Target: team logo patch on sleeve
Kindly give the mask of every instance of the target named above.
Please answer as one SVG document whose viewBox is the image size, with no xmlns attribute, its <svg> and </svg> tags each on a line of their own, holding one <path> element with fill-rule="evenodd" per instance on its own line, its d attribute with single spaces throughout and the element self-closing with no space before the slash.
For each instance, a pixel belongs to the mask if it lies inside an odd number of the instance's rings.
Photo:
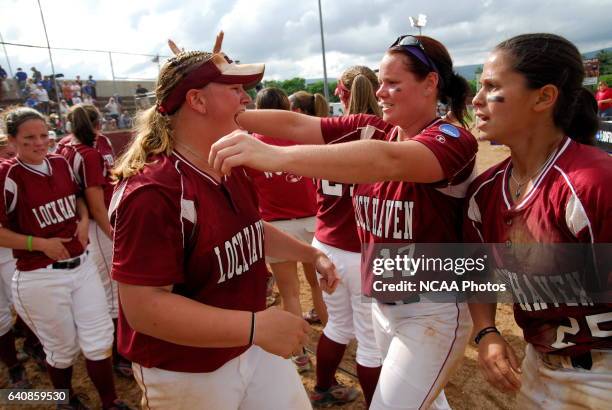
<svg viewBox="0 0 612 410">
<path fill-rule="evenodd" d="M 442 135 L 438 135 L 435 137 L 437 141 L 441 143 L 445 143 L 446 142 L 446 138 Z"/>
<path fill-rule="evenodd" d="M 460 130 L 456 127 L 454 125 L 448 124 L 443 124 L 439 126 L 439 130 L 443 133 L 451 137 L 455 138 L 459 138 L 460 136 Z"/>
</svg>

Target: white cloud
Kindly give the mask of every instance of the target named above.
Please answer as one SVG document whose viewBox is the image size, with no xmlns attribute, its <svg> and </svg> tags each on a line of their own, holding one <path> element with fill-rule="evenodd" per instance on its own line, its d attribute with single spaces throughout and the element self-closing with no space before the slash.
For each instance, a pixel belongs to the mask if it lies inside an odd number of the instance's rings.
<svg viewBox="0 0 612 410">
<path fill-rule="evenodd" d="M 268 78 L 287 78 L 294 77 L 319 78 L 323 76 L 317 2 L 313 0 L 304 1 L 268 0 L 184 0 L 180 2 L 169 0 L 115 0 L 95 1 L 41 0 L 52 46 L 168 55 L 166 40 L 170 36 L 185 48 L 210 49 L 216 33 L 221 27 L 227 33 L 223 48 L 231 57 L 247 62 L 266 62 Z M 480 63 L 492 47 L 506 37 L 525 32 L 548 31 L 563 35 L 575 42 L 582 52 L 612 46 L 612 25 L 609 21 L 612 0 L 557 1 L 505 0 L 426 1 L 390 0 L 321 0 L 323 10 L 328 74 L 333 79 L 346 67 L 355 64 L 377 65 L 385 49 L 400 34 L 417 31 L 409 26 L 408 17 L 423 13 L 428 15 L 428 24 L 423 33 L 440 40 L 447 46 L 457 65 Z M 46 45 L 36 0 L 1 0 L 0 29 L 6 42 Z M 70 76 L 91 74 L 100 79 L 111 79 L 111 71 L 108 54 L 70 51 L 53 51 L 56 70 Z M 113 54 L 113 64 L 116 77 L 153 78 L 157 72 L 157 65 L 148 57 Z M 13 70 L 18 66 L 28 70 L 33 64 L 46 74 L 50 72 L 47 50 L 6 46 Z M 6 68 L 5 56 L 0 54 L 0 63 Z"/>
</svg>

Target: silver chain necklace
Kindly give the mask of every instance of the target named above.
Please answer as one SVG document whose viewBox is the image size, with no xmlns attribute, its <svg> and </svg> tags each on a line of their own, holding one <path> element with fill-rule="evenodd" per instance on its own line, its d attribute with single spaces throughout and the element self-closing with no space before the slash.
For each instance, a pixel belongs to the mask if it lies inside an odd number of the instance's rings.
<svg viewBox="0 0 612 410">
<path fill-rule="evenodd" d="M 187 144 L 183 143 L 184 142 L 175 141 L 175 146 L 177 145 L 184 148 L 190 153 L 194 156 L 200 161 L 201 161 L 201 165 L 205 165 L 202 169 L 207 171 L 213 173 L 213 175 L 217 176 L 217 172 L 208 164 L 208 160 L 195 151 L 195 149 Z"/>
<path fill-rule="evenodd" d="M 515 183 L 516 187 L 516 191 L 514 195 L 516 199 L 520 196 L 522 188 L 534 177 L 539 174 L 548 163 L 556 151 L 556 146 L 555 148 L 540 167 L 532 174 L 523 181 L 519 181 L 514 175 L 514 167 L 512 170 L 510 176 L 511 180 Z"/>
</svg>

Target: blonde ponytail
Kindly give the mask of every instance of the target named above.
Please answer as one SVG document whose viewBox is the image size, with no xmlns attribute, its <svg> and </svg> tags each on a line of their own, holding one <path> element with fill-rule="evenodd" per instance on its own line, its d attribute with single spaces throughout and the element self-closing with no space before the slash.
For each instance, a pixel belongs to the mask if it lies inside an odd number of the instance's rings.
<svg viewBox="0 0 612 410">
<path fill-rule="evenodd" d="M 151 155 L 162 154 L 169 155 L 173 149 L 173 140 L 170 120 L 171 116 L 160 113 L 157 104 L 152 107 L 137 114 L 135 121 L 136 135 L 125 152 L 119 158 L 113 171 L 113 178 L 117 181 L 133 176 L 143 169 Z M 212 57 L 212 54 L 198 51 L 187 51 L 179 54 L 171 58 L 162 66 L 155 91 L 158 104 L 166 98 L 177 84 L 187 75 L 194 66 Z"/>
<path fill-rule="evenodd" d="M 379 85 L 376 74 L 370 69 L 364 66 L 354 66 L 347 69 L 342 75 L 340 80 L 346 89 L 350 90 L 350 96 L 348 104 L 348 110 L 347 114 L 358 114 L 360 113 L 371 114 L 382 117 L 382 112 L 376 97 L 376 91 Z"/>
<path fill-rule="evenodd" d="M 173 143 L 169 117 L 161 114 L 157 111 L 157 107 L 154 106 L 146 110 L 138 113 L 135 120 L 136 135 L 133 139 L 128 148 L 121 156 L 118 160 L 116 166 L 113 171 L 113 176 L 115 180 L 119 181 L 137 174 L 145 165 L 149 156 L 157 154 L 170 154 L 173 148 Z"/>
<path fill-rule="evenodd" d="M 318 117 L 327 117 L 329 114 L 329 106 L 327 101 L 323 95 L 319 93 L 315 93 L 317 94 L 314 94 L 314 115 Z"/>
</svg>

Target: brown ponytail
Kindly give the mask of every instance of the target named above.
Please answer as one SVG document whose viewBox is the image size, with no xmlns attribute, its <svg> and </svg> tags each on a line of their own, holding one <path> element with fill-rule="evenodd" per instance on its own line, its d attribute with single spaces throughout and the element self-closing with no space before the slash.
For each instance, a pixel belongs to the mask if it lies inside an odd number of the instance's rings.
<svg viewBox="0 0 612 410">
<path fill-rule="evenodd" d="M 90 104 L 78 104 L 71 107 L 67 117 L 71 124 L 72 134 L 82 143 L 93 148 L 97 135 L 97 131 L 96 129 L 99 124 L 100 114 L 96 107 Z"/>
<path fill-rule="evenodd" d="M 502 42 L 494 48 L 507 54 L 511 61 L 512 67 L 516 72 L 524 76 L 528 87 L 532 89 L 537 89 L 549 84 L 557 87 L 559 93 L 553 112 L 553 118 L 555 125 L 561 129 L 571 138 L 580 143 L 592 145 L 599 126 L 599 120 L 597 116 L 597 105 L 593 95 L 581 85 L 585 74 L 581 55 L 575 45 L 563 37 L 554 34 L 542 33 L 535 33 L 516 36 Z"/>
<path fill-rule="evenodd" d="M 298 91 L 290 96 L 289 99 L 291 103 L 291 109 L 294 110 L 299 109 L 305 114 L 320 117 L 327 117 L 329 114 L 329 106 L 324 96 L 319 93 L 314 94 L 314 95 L 305 91 Z"/>
</svg>

